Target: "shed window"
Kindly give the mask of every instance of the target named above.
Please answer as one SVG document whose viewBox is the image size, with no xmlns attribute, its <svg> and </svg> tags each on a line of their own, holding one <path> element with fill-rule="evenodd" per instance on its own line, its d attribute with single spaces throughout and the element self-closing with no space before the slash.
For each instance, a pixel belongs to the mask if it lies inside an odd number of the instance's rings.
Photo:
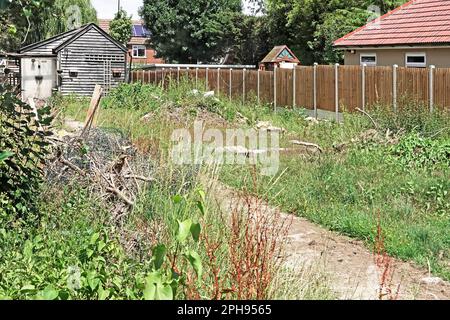
<svg viewBox="0 0 450 320">
<path fill-rule="evenodd" d="M 424 53 L 407 53 L 406 56 L 406 64 L 405 62 L 406 67 L 425 68 L 426 66 L 426 54 Z"/>
<path fill-rule="evenodd" d="M 374 53 L 365 53 L 360 55 L 360 64 L 362 65 L 366 64 L 368 66 L 376 66 L 377 64 L 377 55 Z"/>
<path fill-rule="evenodd" d="M 133 58 L 146 58 L 146 47 L 143 45 L 134 45 L 132 49 L 132 54 Z"/>
</svg>

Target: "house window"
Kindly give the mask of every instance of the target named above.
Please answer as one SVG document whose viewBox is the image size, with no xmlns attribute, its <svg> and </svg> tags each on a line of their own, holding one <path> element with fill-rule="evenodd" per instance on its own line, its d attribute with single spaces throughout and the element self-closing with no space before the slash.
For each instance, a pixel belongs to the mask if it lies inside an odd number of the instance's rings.
<svg viewBox="0 0 450 320">
<path fill-rule="evenodd" d="M 406 59 L 405 57 L 406 62 L 405 63 L 406 67 L 417 68 L 425 68 L 426 66 L 426 54 L 424 53 L 406 53 Z"/>
<path fill-rule="evenodd" d="M 143 45 L 134 45 L 132 48 L 132 54 L 133 58 L 146 58 L 146 47 Z"/>
<path fill-rule="evenodd" d="M 360 64 L 362 65 L 366 64 L 368 66 L 376 66 L 377 64 L 377 55 L 374 53 L 363 53 L 365 54 L 360 54 Z"/>
</svg>

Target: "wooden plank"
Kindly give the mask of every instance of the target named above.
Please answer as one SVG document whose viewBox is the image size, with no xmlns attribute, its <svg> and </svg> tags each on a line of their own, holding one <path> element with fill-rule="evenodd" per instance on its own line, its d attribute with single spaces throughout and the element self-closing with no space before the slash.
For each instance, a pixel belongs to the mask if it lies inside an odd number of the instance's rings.
<svg viewBox="0 0 450 320">
<path fill-rule="evenodd" d="M 87 131 L 89 130 L 92 125 L 94 121 L 95 114 L 97 113 L 102 95 L 103 91 L 102 86 L 98 85 L 96 85 L 94 90 L 90 104 L 85 121 L 84 129 L 83 130 L 82 135 Z"/>
</svg>

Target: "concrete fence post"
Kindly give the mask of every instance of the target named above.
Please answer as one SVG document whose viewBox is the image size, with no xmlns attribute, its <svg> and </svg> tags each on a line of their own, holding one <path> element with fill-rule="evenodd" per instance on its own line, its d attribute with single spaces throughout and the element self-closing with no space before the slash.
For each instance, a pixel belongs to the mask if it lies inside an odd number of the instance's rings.
<svg viewBox="0 0 450 320">
<path fill-rule="evenodd" d="M 231 102 L 232 99 L 232 73 L 233 69 L 231 67 L 229 70 L 229 98 Z"/>
<path fill-rule="evenodd" d="M 273 86 L 274 90 L 273 89 L 274 95 L 274 110 L 276 113 L 277 109 L 277 70 L 278 68 L 275 64 L 274 68 L 273 77 L 274 78 L 273 82 Z"/>
<path fill-rule="evenodd" d="M 217 71 L 217 95 L 220 95 L 220 68 L 218 68 Z"/>
<path fill-rule="evenodd" d="M 318 63 L 314 63 L 313 72 L 313 102 L 314 114 L 314 118 L 316 118 L 316 120 L 318 116 L 317 105 L 317 71 Z"/>
<path fill-rule="evenodd" d="M 257 104 L 260 105 L 260 71 L 258 68 L 257 75 Z"/>
<path fill-rule="evenodd" d="M 296 67 L 294 67 L 293 70 L 293 107 L 295 110 L 296 106 Z"/>
<path fill-rule="evenodd" d="M 196 89 L 198 89 L 198 70 L 199 72 L 198 66 L 195 71 L 195 77 Z"/>
<path fill-rule="evenodd" d="M 434 110 L 434 78 L 435 68 L 437 68 L 433 65 L 430 65 L 429 72 L 429 104 L 430 112 L 431 114 Z"/>
<path fill-rule="evenodd" d="M 209 88 L 208 87 L 209 83 L 208 85 L 208 78 L 209 68 L 206 68 L 205 83 L 206 81 L 206 90 L 207 92 Z"/>
<path fill-rule="evenodd" d="M 335 65 L 335 108 L 336 122 L 339 122 L 339 66 L 340 66 L 337 62 Z"/>
<path fill-rule="evenodd" d="M 246 70 L 244 67 L 243 72 L 243 77 L 242 81 L 243 79 L 242 90 L 243 90 L 242 94 L 243 104 L 245 104 L 246 88 Z"/>
<path fill-rule="evenodd" d="M 398 65 L 396 64 L 394 65 L 393 66 L 393 76 L 392 74 L 393 80 L 393 89 L 392 87 L 393 93 L 393 108 L 396 113 L 397 109 L 397 77 Z"/>
<path fill-rule="evenodd" d="M 164 88 L 165 84 L 165 68 L 162 68 L 162 88 Z"/>
<path fill-rule="evenodd" d="M 362 110 L 365 111 L 366 103 L 366 70 L 367 64 L 363 64 L 362 66 L 361 73 L 361 88 L 362 106 Z"/>
</svg>

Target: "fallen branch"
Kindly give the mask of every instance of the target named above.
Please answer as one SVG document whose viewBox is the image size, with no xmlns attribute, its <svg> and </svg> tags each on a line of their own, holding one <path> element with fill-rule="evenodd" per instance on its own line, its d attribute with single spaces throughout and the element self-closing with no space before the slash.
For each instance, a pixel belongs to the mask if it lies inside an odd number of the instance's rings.
<svg viewBox="0 0 450 320">
<path fill-rule="evenodd" d="M 141 176 L 133 175 L 126 175 L 122 178 L 129 179 L 135 179 L 140 180 L 146 182 L 154 182 L 155 180 L 154 178 Z"/>
<path fill-rule="evenodd" d="M 106 190 L 111 192 L 113 193 L 127 204 L 131 207 L 135 206 L 134 205 L 134 202 L 127 198 L 121 191 L 114 187 L 107 187 Z"/>
<path fill-rule="evenodd" d="M 378 125 L 375 121 L 370 114 L 363 110 L 359 108 L 356 108 L 357 111 L 362 113 L 368 117 L 372 122 L 377 130 L 378 130 L 379 126 Z"/>
<path fill-rule="evenodd" d="M 80 168 L 69 161 L 61 157 L 59 160 L 60 162 L 68 167 L 74 171 L 78 172 L 81 175 L 86 176 L 86 173 L 81 169 Z"/>
<path fill-rule="evenodd" d="M 317 149 L 320 153 L 323 153 L 323 149 L 318 145 L 313 143 L 306 142 L 295 140 L 289 142 L 293 143 L 291 144 L 298 145 L 308 147 L 312 147 Z"/>
</svg>

